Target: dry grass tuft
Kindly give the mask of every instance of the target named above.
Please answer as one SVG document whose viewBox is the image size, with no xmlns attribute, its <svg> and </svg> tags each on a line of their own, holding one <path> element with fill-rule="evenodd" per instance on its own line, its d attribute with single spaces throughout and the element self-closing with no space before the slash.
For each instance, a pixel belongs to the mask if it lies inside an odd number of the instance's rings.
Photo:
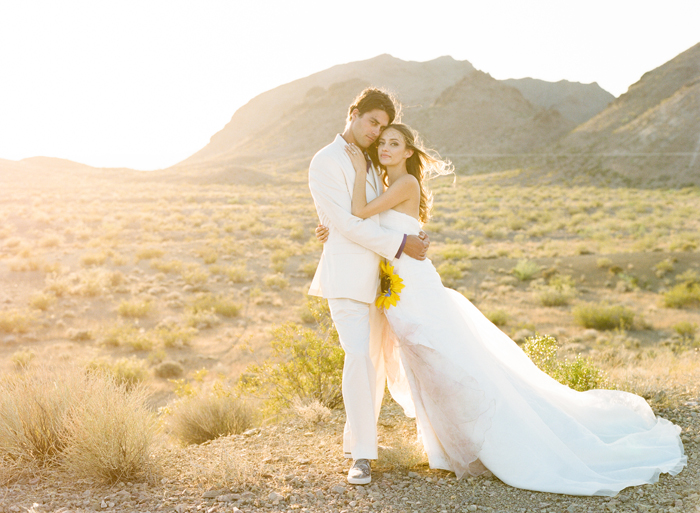
<svg viewBox="0 0 700 513">
<path fill-rule="evenodd" d="M 252 410 L 245 402 L 219 383 L 218 382 L 210 393 L 201 392 L 184 398 L 174 408 L 172 412 L 171 425 L 175 436 L 185 444 L 200 444 L 224 436 L 241 433 L 253 426 L 253 415 Z"/>
<path fill-rule="evenodd" d="M 417 439 L 415 433 L 411 433 L 404 429 L 397 429 L 390 431 L 384 435 L 384 446 L 380 448 L 377 464 L 378 466 L 401 470 L 411 469 L 428 463 L 427 456 L 421 444 Z"/>
<path fill-rule="evenodd" d="M 26 333 L 30 328 L 36 317 L 30 312 L 12 309 L 8 310 L 0 311 L 0 333 Z"/>
<path fill-rule="evenodd" d="M 19 478 L 40 468 L 60 466 L 75 474 L 111 482 L 143 479 L 152 467 L 150 457 L 155 434 L 156 422 L 145 406 L 145 394 L 140 390 L 128 391 L 113 380 L 97 374 L 86 374 L 74 368 L 41 368 L 31 372 L 7 376 L 0 380 L 0 457 L 3 461 L 1 480 L 6 482 Z"/>
<path fill-rule="evenodd" d="M 27 369 L 33 360 L 35 359 L 36 355 L 33 351 L 26 349 L 21 349 L 12 354 L 11 359 L 12 362 L 16 368 L 22 370 Z"/>
<path fill-rule="evenodd" d="M 94 478 L 107 483 L 111 483 L 141 480 L 149 476 L 154 470 L 151 454 L 153 449 L 157 426 L 155 417 L 146 407 L 146 393 L 142 388 L 128 389 L 112 380 L 94 376 L 86 380 L 88 392 L 80 404 L 68 419 L 67 426 L 68 435 L 62 464 L 70 472 L 79 476 Z"/>
<path fill-rule="evenodd" d="M 307 424 L 315 424 L 328 421 L 331 417 L 331 410 L 316 399 L 301 400 L 303 399 L 296 397 L 292 401 L 291 410 L 297 417 Z"/>
<path fill-rule="evenodd" d="M 131 390 L 149 378 L 149 373 L 144 362 L 134 357 L 122 358 L 111 362 L 104 359 L 96 359 L 89 362 L 86 366 L 86 370 L 90 373 L 104 376 L 112 380 L 119 385 Z"/>
<path fill-rule="evenodd" d="M 147 316 L 153 309 L 153 303 L 148 300 L 140 300 L 136 299 L 132 301 L 124 300 L 118 306 L 117 310 L 120 316 L 128 318 L 142 318 Z"/>
</svg>

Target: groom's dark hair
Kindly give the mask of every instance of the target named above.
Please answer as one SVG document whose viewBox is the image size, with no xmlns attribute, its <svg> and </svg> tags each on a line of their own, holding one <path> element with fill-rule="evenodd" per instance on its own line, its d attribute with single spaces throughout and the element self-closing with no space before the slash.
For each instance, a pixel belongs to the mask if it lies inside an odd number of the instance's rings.
<svg viewBox="0 0 700 513">
<path fill-rule="evenodd" d="M 356 108 L 361 115 L 367 112 L 377 109 L 384 111 L 389 117 L 389 124 L 393 123 L 397 116 L 399 110 L 398 103 L 391 94 L 383 90 L 375 88 L 365 88 L 355 99 L 348 111 L 348 122 L 350 121 L 353 112 Z"/>
</svg>

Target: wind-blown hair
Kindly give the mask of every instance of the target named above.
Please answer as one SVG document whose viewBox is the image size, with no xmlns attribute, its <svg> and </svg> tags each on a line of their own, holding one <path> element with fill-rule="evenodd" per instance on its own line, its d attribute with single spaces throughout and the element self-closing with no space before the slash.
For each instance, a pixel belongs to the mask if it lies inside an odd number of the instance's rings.
<svg viewBox="0 0 700 513">
<path fill-rule="evenodd" d="M 426 186 L 427 181 L 436 177 L 454 173 L 454 167 L 449 160 L 441 158 L 436 151 L 425 148 L 418 134 L 406 125 L 398 123 L 388 125 L 384 131 L 391 129 L 398 131 L 402 136 L 407 148 L 413 150 L 413 155 L 406 160 L 407 171 L 417 179 L 420 186 L 420 194 L 419 217 L 422 224 L 429 222 L 433 199 L 431 191 Z M 388 187 L 388 178 L 385 167 L 379 164 L 378 158 L 377 141 L 367 150 L 374 164 L 382 171 L 382 177 L 384 184 Z"/>
<path fill-rule="evenodd" d="M 375 88 L 366 88 L 357 96 L 348 110 L 347 123 L 351 121 L 352 112 L 357 108 L 361 116 L 362 114 L 377 109 L 385 111 L 389 118 L 389 124 L 394 122 L 400 114 L 400 106 L 393 96 L 389 93 L 383 90 Z"/>
</svg>

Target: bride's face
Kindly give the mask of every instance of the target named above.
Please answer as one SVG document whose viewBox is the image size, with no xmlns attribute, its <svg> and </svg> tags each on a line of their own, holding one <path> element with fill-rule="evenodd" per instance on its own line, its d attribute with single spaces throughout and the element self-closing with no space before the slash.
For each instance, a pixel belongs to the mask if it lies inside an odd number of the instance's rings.
<svg viewBox="0 0 700 513">
<path fill-rule="evenodd" d="M 413 154 L 413 150 L 407 148 L 403 135 L 398 131 L 392 128 L 388 128 L 379 136 L 378 140 L 377 149 L 379 161 L 383 166 L 388 167 L 399 165 L 407 159 Z"/>
</svg>

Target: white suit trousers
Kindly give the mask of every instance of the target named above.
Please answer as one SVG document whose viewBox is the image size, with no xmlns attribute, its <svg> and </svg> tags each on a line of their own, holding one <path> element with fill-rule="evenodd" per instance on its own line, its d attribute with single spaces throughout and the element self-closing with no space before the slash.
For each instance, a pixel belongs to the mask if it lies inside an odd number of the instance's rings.
<svg viewBox="0 0 700 513">
<path fill-rule="evenodd" d="M 386 379 L 381 341 L 382 329 L 382 313 L 373 305 L 349 299 L 328 299 L 331 315 L 339 335 L 341 345 L 345 352 L 342 386 L 342 391 L 346 415 L 343 443 L 345 457 L 356 459 L 377 459 L 377 422 L 382 402 Z"/>
</svg>

